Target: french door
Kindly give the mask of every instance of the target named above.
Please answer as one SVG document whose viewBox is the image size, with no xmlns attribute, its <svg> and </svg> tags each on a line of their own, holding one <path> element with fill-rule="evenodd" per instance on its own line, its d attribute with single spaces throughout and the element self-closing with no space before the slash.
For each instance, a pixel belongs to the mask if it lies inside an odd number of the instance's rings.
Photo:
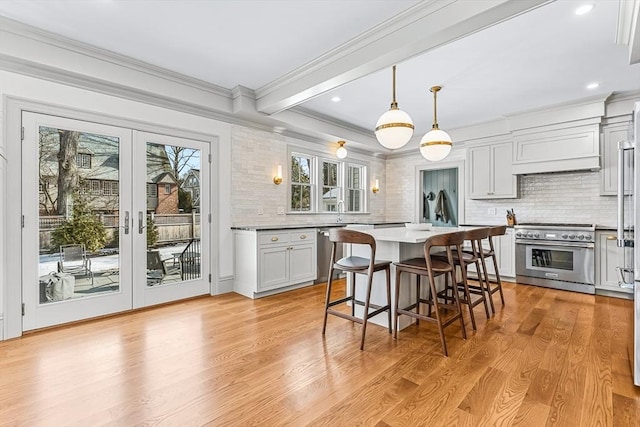
<svg viewBox="0 0 640 427">
<path fill-rule="evenodd" d="M 23 226 L 22 259 L 23 331 L 40 328 L 209 293 L 209 146 L 206 142 L 136 131 L 129 129 L 46 115 L 24 112 L 22 117 L 24 132 L 22 151 L 22 198 Z"/>
</svg>

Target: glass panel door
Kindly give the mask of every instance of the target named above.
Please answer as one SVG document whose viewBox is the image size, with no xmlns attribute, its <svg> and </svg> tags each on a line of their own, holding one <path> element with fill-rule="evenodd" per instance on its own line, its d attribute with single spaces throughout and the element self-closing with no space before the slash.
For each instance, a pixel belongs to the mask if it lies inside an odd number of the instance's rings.
<svg viewBox="0 0 640 427">
<path fill-rule="evenodd" d="M 135 254 L 142 257 L 139 264 L 147 267 L 134 282 L 134 307 L 141 307 L 209 293 L 209 215 L 208 183 L 209 179 L 208 163 L 209 144 L 205 142 L 142 132 L 134 132 L 134 164 L 145 164 L 144 168 L 134 168 L 134 206 L 136 225 L 134 241 Z"/>
<path fill-rule="evenodd" d="M 23 113 L 24 132 L 22 170 L 22 205 L 25 224 L 23 232 L 23 300 L 25 304 L 24 331 L 116 312 L 131 308 L 131 243 L 127 220 L 131 211 L 130 162 L 131 130 L 33 113 Z"/>
</svg>

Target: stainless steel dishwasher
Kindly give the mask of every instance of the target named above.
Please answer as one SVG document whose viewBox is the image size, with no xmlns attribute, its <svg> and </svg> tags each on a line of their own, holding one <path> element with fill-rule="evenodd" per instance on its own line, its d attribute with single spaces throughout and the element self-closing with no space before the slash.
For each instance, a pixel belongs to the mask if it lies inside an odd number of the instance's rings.
<svg viewBox="0 0 640 427">
<path fill-rule="evenodd" d="M 329 240 L 329 228 L 318 228 L 317 249 L 317 280 L 313 283 L 320 283 L 327 282 L 330 263 L 331 261 L 331 254 L 332 244 Z M 342 258 L 343 254 L 343 245 L 337 245 L 336 250 L 337 250 L 336 259 Z M 333 278 L 338 277 L 337 271 Z"/>
</svg>

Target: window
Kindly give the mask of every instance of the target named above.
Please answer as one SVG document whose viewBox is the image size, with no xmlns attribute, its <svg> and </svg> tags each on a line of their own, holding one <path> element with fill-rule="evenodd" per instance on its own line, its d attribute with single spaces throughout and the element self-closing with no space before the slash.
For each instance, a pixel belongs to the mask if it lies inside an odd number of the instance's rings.
<svg viewBox="0 0 640 427">
<path fill-rule="evenodd" d="M 365 190 L 364 186 L 365 176 L 364 177 L 365 168 L 363 165 L 347 164 L 346 197 L 346 211 L 351 212 L 364 212 L 364 200 Z"/>
<path fill-rule="evenodd" d="M 164 192 L 166 195 L 170 195 L 171 193 L 171 184 L 168 184 L 168 183 L 164 185 Z"/>
<path fill-rule="evenodd" d="M 340 199 L 340 188 L 338 185 L 338 174 L 339 164 L 336 162 L 326 161 L 322 161 L 322 192 L 321 190 L 322 198 L 320 208 L 322 212 L 335 212 L 337 209 L 337 204 Z"/>
<path fill-rule="evenodd" d="M 102 183 L 103 195 L 118 195 L 119 191 L 118 182 L 110 181 L 103 181 Z"/>
<path fill-rule="evenodd" d="M 148 197 L 157 197 L 157 185 L 152 183 L 148 183 L 147 186 L 147 193 Z"/>
<path fill-rule="evenodd" d="M 98 195 L 100 194 L 101 188 L 101 181 L 97 180 L 92 180 L 88 182 L 90 182 L 91 194 Z"/>
<path fill-rule="evenodd" d="M 77 168 L 86 169 L 91 169 L 91 156 L 90 154 L 82 153 L 78 153 L 76 156 L 76 164 Z"/>
<path fill-rule="evenodd" d="M 312 211 L 312 157 L 294 153 L 291 157 L 291 211 L 307 212 Z"/>
<path fill-rule="evenodd" d="M 333 157 L 322 158 L 322 154 L 305 154 L 290 152 L 290 183 L 290 204 L 289 208 L 291 212 L 302 212 L 317 213 L 337 212 L 339 201 L 344 200 L 344 211 L 354 213 L 367 213 L 367 183 L 368 167 L 366 163 L 348 162 L 343 162 Z"/>
</svg>

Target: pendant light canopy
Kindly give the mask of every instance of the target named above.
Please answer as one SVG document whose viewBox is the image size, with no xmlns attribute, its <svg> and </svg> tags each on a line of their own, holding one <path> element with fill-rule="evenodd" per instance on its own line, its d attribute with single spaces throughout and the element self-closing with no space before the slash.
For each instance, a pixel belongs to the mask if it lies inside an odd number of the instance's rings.
<svg viewBox="0 0 640 427">
<path fill-rule="evenodd" d="M 347 148 L 344 148 L 345 141 L 338 141 L 339 146 L 336 152 L 336 156 L 340 159 L 342 159 L 346 158 L 348 153 L 346 149 Z"/>
<path fill-rule="evenodd" d="M 441 90 L 441 86 L 434 86 L 429 90 L 433 93 L 434 105 L 434 119 L 432 129 L 422 137 L 420 144 L 420 154 L 426 159 L 432 161 L 440 161 L 447 157 L 452 148 L 452 140 L 449 134 L 439 129 L 437 121 L 437 105 L 436 100 L 438 91 Z"/>
<path fill-rule="evenodd" d="M 412 137 L 414 129 L 413 123 L 409 115 L 405 112 L 399 109 L 396 100 L 396 67 L 394 64 L 393 69 L 393 97 L 390 110 L 386 112 L 377 120 L 375 131 L 376 137 L 382 146 L 389 149 L 398 149 L 405 145 Z"/>
</svg>

